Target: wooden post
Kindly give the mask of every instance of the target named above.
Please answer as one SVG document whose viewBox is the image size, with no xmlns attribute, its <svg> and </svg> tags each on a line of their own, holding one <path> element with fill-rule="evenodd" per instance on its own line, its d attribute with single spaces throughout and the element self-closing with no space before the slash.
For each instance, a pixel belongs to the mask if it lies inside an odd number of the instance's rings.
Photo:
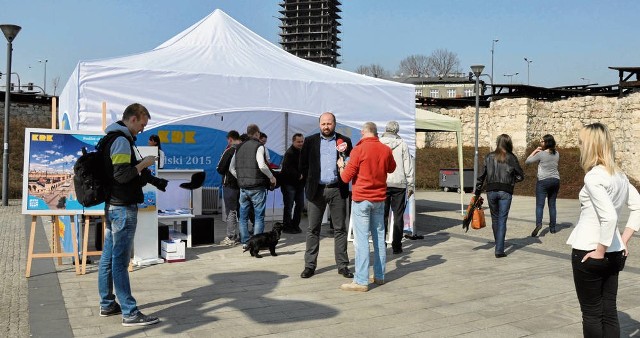
<svg viewBox="0 0 640 338">
<path fill-rule="evenodd" d="M 51 102 L 51 129 L 57 129 L 57 99 L 56 97 L 52 97 Z"/>
<path fill-rule="evenodd" d="M 37 258 L 59 258 L 60 262 L 62 257 L 73 257 L 75 260 L 75 266 L 76 274 L 80 274 L 80 263 L 78 259 L 78 253 L 76 232 L 74 219 L 76 215 L 70 214 L 71 220 L 71 234 L 72 238 L 73 252 L 69 253 L 62 252 L 60 243 L 56 236 L 58 236 L 58 227 L 59 215 L 40 215 L 43 216 L 51 216 L 53 224 L 53 245 L 49 253 L 34 253 L 34 248 L 35 236 L 37 229 L 37 215 L 32 215 L 31 227 L 27 257 L 26 278 L 30 277 L 30 274 L 32 259 Z"/>
</svg>

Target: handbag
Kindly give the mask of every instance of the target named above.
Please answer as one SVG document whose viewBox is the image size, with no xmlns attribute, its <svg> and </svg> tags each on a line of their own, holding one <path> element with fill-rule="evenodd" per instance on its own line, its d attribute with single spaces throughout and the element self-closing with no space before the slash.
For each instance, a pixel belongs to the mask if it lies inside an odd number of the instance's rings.
<svg viewBox="0 0 640 338">
<path fill-rule="evenodd" d="M 474 229 L 480 229 L 485 227 L 486 225 L 484 208 L 483 210 L 481 206 L 479 206 L 475 208 L 474 207 L 472 219 L 471 226 Z"/>
</svg>

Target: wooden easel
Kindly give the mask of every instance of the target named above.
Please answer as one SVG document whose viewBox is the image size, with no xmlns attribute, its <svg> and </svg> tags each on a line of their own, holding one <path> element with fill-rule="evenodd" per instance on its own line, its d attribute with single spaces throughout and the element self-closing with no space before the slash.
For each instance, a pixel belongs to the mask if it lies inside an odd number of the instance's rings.
<svg viewBox="0 0 640 338">
<path fill-rule="evenodd" d="M 59 233 L 59 217 L 64 215 L 39 215 L 41 216 L 48 216 L 52 217 L 53 227 L 52 242 L 51 251 L 48 253 L 34 253 L 34 246 L 36 229 L 37 217 L 38 215 L 32 215 L 31 227 L 28 250 L 26 273 L 26 278 L 30 277 L 30 274 L 32 259 L 37 258 L 58 258 L 58 265 L 62 264 L 62 257 L 73 257 L 75 264 L 76 275 L 80 274 L 80 268 L 79 264 L 76 231 L 74 223 L 75 214 L 65 214 L 71 217 L 71 234 L 72 238 L 73 252 L 68 253 L 62 252 L 60 242 L 57 237 Z"/>
<path fill-rule="evenodd" d="M 104 243 L 106 224 L 106 218 L 104 214 L 98 215 L 93 215 L 85 214 L 84 217 L 83 238 L 82 243 L 82 251 L 83 257 L 82 261 L 81 274 L 85 275 L 86 271 L 86 267 L 87 261 L 88 256 L 93 255 L 101 255 L 103 251 L 88 251 L 90 219 L 91 216 L 97 216 L 101 217 L 102 223 L 102 238 Z M 95 230 L 98 231 L 98 229 Z"/>
</svg>

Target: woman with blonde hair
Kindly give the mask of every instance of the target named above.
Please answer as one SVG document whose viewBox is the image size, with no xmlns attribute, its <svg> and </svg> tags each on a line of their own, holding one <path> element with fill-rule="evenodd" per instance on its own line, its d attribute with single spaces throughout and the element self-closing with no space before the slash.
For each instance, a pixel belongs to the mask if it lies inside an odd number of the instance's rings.
<svg viewBox="0 0 640 338">
<path fill-rule="evenodd" d="M 510 136 L 506 134 L 500 134 L 496 141 L 496 149 L 492 152 L 486 155 L 482 172 L 477 179 L 475 193 L 478 197 L 482 190 L 483 185 L 486 179 L 486 184 L 487 198 L 491 214 L 492 226 L 495 242 L 495 258 L 507 257 L 504 249 L 504 245 L 506 233 L 506 224 L 512 199 L 513 190 L 516 182 L 521 182 L 524 178 L 524 172 L 520 166 L 517 158 L 513 153 L 513 145 Z"/>
<path fill-rule="evenodd" d="M 579 194 L 581 209 L 579 220 L 566 242 L 572 246 L 572 265 L 575 288 L 582 313 L 583 335 L 587 337 L 620 337 L 620 332 L 616 304 L 619 271 L 623 269 L 627 254 L 627 244 L 633 233 L 640 228 L 640 194 L 630 183 L 626 176 L 616 164 L 612 137 L 607 127 L 600 123 L 593 123 L 582 128 L 579 134 L 581 165 L 585 172 L 584 185 Z M 621 211 L 626 204 L 630 211 L 624 232 L 620 235 L 617 224 Z"/>
</svg>

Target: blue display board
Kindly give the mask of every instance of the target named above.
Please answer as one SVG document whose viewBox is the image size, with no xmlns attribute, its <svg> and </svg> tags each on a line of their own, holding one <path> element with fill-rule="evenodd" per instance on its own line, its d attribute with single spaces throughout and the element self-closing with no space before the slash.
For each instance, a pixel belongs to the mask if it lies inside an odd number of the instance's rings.
<svg viewBox="0 0 640 338">
<path fill-rule="evenodd" d="M 97 143 L 105 135 L 101 132 L 82 132 L 76 131 L 26 128 L 25 133 L 25 145 L 24 156 L 22 213 L 36 215 L 59 215 L 80 214 L 86 211 L 99 211 L 104 210 L 104 203 L 85 209 L 76 199 L 73 181 L 73 166 L 82 153 L 83 146 L 89 151 L 94 151 Z M 142 208 L 155 208 L 156 200 L 155 189 L 145 190 L 145 202 L 139 206 Z"/>
</svg>

